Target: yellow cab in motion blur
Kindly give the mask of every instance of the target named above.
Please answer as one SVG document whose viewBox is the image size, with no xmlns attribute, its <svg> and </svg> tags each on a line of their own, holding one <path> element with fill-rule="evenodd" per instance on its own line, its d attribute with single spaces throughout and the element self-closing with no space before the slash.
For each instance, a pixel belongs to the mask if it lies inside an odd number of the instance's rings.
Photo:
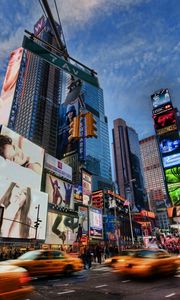
<svg viewBox="0 0 180 300">
<path fill-rule="evenodd" d="M 162 249 L 139 249 L 135 250 L 124 251 L 123 256 L 116 257 L 116 261 L 112 265 L 113 269 L 119 274 L 124 276 L 127 275 L 139 277 L 146 277 L 153 276 L 159 274 L 165 275 L 168 274 L 173 274 L 177 271 L 179 263 L 179 258 L 176 256 L 172 256 L 166 251 Z"/>
<path fill-rule="evenodd" d="M 1 263 L 0 264 L 6 264 L 11 263 L 9 264 L 14 265 L 25 268 L 29 273 L 32 276 L 46 275 L 64 273 L 68 274 L 73 272 L 82 270 L 83 266 L 82 260 L 78 258 L 71 257 L 71 256 L 61 251 L 57 250 L 36 250 L 34 251 L 29 251 L 25 253 L 16 259 L 15 260 L 11 260 Z"/>
<path fill-rule="evenodd" d="M 26 270 L 22 268 L 10 265 L 1 265 L 0 268 L 0 299 L 3 300 L 22 300 L 26 298 L 27 300 L 27 295 L 31 292 L 33 291 L 33 287 L 29 285 L 30 279 Z"/>
</svg>

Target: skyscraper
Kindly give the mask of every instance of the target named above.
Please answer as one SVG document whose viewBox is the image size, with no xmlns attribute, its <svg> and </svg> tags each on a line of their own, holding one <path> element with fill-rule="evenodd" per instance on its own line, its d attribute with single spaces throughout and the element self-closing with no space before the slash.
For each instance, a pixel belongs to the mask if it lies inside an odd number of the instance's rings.
<svg viewBox="0 0 180 300">
<path fill-rule="evenodd" d="M 158 224 L 157 225 L 161 228 L 167 228 L 168 224 L 166 208 L 168 199 L 166 191 L 164 179 L 161 162 L 159 154 L 158 144 L 155 136 L 150 136 L 140 141 L 141 156 L 142 158 L 144 173 L 145 184 L 146 190 L 148 197 L 150 209 L 157 213 Z"/>
<path fill-rule="evenodd" d="M 146 197 L 144 191 L 144 185 L 142 173 L 141 160 L 138 136 L 134 129 L 127 126 L 125 121 L 119 118 L 115 120 L 114 119 L 113 138 L 114 161 L 115 175 L 115 179 L 118 185 L 120 195 L 126 198 L 130 197 L 132 201 L 138 209 L 145 208 L 147 207 Z"/>
<path fill-rule="evenodd" d="M 41 146 L 50 154 L 55 156 L 56 154 L 59 107 L 61 102 L 63 74 L 61 70 L 56 68 L 37 56 L 23 49 L 23 56 L 20 69 L 20 75 L 23 69 L 23 75 L 19 79 L 20 85 L 17 84 L 12 105 L 8 126 L 20 134 L 37 144 Z M 37 23 L 34 28 L 34 32 L 38 37 L 52 45 L 56 46 L 56 41 L 48 21 L 43 16 Z M 57 28 L 61 36 L 61 27 L 57 23 Z"/>
<path fill-rule="evenodd" d="M 108 121 L 104 111 L 104 106 L 103 89 L 94 87 L 87 83 L 83 82 L 81 90 L 82 97 L 87 111 L 91 112 L 95 118 L 97 123 L 97 138 L 84 139 L 83 146 L 83 151 L 81 148 L 81 140 L 77 146 L 76 153 L 72 152 L 67 153 L 63 153 L 59 150 L 59 154 L 65 163 L 67 163 L 73 167 L 74 173 L 73 178 L 75 183 L 80 181 L 79 171 L 82 166 L 86 168 L 86 170 L 92 173 L 93 177 L 93 190 L 101 189 L 106 187 L 110 189 L 112 182 L 110 154 L 109 138 L 108 129 Z M 65 117 L 71 110 L 75 112 L 75 107 L 77 107 L 77 101 L 75 101 L 67 108 L 66 106 L 66 112 L 64 112 Z M 59 144 L 63 143 L 63 138 L 61 134 L 63 126 L 62 123 L 59 130 Z M 65 105 L 62 105 L 61 113 L 63 113 L 63 106 Z M 80 112 L 76 109 L 76 115 Z M 59 118 L 62 120 L 63 116 Z M 59 149 L 62 149 L 60 146 Z"/>
</svg>

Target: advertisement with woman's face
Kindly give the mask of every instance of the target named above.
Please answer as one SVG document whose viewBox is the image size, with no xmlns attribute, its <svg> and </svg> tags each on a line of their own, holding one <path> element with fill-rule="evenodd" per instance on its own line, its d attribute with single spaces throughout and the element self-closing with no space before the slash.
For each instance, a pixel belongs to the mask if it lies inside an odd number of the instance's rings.
<svg viewBox="0 0 180 300">
<path fill-rule="evenodd" d="M 56 177 L 49 174 L 47 174 L 46 177 L 46 187 L 45 191 L 48 193 L 49 197 L 49 203 L 60 207 L 64 207 L 72 209 L 74 208 L 73 193 L 73 185 L 60 179 Z"/>
<path fill-rule="evenodd" d="M 48 244 L 67 244 L 71 245 L 76 239 L 79 221 L 77 217 L 69 215 L 65 215 L 49 212 L 48 211 L 47 230 L 47 231 L 45 243 Z"/>
<path fill-rule="evenodd" d="M 0 170 L 1 168 L 0 179 L 5 178 L 12 181 L 40 190 L 41 184 L 41 179 L 43 167 L 44 149 L 41 148 L 18 134 L 2 125 L 2 128 L 0 134 Z"/>
<path fill-rule="evenodd" d="M 15 182 L 8 181 L 3 179 L 0 183 L 0 206 L 4 208 L 3 218 L 0 230 L 1 237 L 6 238 L 34 239 L 36 234 L 36 238 L 44 240 L 46 231 L 47 212 L 48 198 L 48 194 L 34 190 L 22 185 L 20 185 Z M 39 212 L 39 218 L 41 221 L 37 230 L 37 235 L 34 226 L 37 218 Z"/>
<path fill-rule="evenodd" d="M 23 48 L 19 48 L 11 52 L 11 53 L 7 70 L 2 88 L 0 99 L 0 124 L 7 125 L 8 123 L 11 108 L 14 95 L 17 81 L 21 62 L 23 52 Z"/>
</svg>

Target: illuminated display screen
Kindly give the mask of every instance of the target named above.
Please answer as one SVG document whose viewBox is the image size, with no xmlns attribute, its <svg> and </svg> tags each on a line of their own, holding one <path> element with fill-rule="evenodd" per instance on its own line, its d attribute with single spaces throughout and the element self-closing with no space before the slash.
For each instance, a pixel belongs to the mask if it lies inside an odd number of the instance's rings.
<svg viewBox="0 0 180 300">
<path fill-rule="evenodd" d="M 102 211 L 101 209 L 97 209 L 89 207 L 89 236 L 91 237 L 98 238 L 102 238 L 103 236 L 103 228 L 102 215 Z"/>
<path fill-rule="evenodd" d="M 179 153 L 180 149 L 180 138 L 178 132 L 174 133 L 170 133 L 167 137 L 160 137 L 159 139 L 159 143 L 160 151 L 163 157 L 164 156 L 172 154 Z"/>
<path fill-rule="evenodd" d="M 161 89 L 161 90 L 157 92 L 152 95 L 151 96 L 152 103 L 154 108 L 156 108 L 162 105 L 171 101 L 169 91 L 168 89 Z"/>
<path fill-rule="evenodd" d="M 153 115 L 162 114 L 160 113 L 165 113 L 165 112 L 173 109 L 173 107 L 171 103 L 167 103 L 169 104 L 166 104 L 153 110 Z"/>
<path fill-rule="evenodd" d="M 174 114 L 174 110 L 172 110 L 165 113 L 157 115 L 153 115 L 154 122 L 154 126 L 158 135 L 163 134 L 169 131 L 173 131 L 177 129 L 175 113 Z"/>
<path fill-rule="evenodd" d="M 167 156 L 166 156 L 162 158 L 163 162 L 163 164 L 164 168 L 173 167 L 171 166 L 179 165 L 180 163 L 180 153 L 176 153 L 178 154 L 174 154 Z"/>
<path fill-rule="evenodd" d="M 168 192 L 173 206 L 174 205 L 180 205 L 180 166 L 175 167 L 171 168 L 165 170 L 166 182 L 167 182 Z"/>
</svg>

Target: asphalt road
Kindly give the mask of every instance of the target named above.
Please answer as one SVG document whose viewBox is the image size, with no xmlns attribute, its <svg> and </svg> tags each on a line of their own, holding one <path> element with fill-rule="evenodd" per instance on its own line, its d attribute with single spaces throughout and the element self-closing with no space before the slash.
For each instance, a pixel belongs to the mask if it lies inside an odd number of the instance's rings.
<svg viewBox="0 0 180 300">
<path fill-rule="evenodd" d="M 78 273 L 76 273 L 68 277 L 61 276 L 49 278 L 33 279 L 32 284 L 34 285 L 35 291 L 25 299 L 28 300 L 92 300 L 116 300 L 120 299 L 131 300 L 158 300 L 165 299 L 180 300 L 180 269 L 175 276 L 160 277 L 149 280 L 135 280 L 131 278 L 125 278 L 117 277 L 117 274 L 113 272 L 107 267 L 103 265 L 94 265 L 91 270 L 84 270 Z"/>
</svg>

